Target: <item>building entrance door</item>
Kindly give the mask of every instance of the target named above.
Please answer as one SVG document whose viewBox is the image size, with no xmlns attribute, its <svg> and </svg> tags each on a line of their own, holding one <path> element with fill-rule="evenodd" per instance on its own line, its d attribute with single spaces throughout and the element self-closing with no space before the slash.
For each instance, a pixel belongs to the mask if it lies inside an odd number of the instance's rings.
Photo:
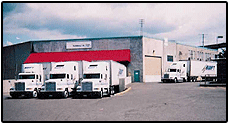
<svg viewBox="0 0 229 124">
<path fill-rule="evenodd" d="M 134 82 L 140 82 L 140 70 L 134 70 Z"/>
</svg>

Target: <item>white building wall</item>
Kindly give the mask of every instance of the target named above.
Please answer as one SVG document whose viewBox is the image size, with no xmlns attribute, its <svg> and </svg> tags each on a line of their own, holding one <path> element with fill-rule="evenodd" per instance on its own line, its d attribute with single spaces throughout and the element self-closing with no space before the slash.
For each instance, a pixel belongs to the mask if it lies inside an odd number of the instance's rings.
<svg viewBox="0 0 229 124">
<path fill-rule="evenodd" d="M 163 54 L 163 42 L 164 41 L 160 40 L 149 38 L 144 37 L 143 40 L 143 82 L 160 82 L 161 80 L 161 74 L 151 75 L 147 75 L 146 72 L 146 66 L 149 67 L 151 66 L 149 65 L 145 65 L 146 63 L 146 55 L 149 56 L 154 57 L 162 57 L 162 56 Z M 158 67 L 158 69 L 161 69 L 161 67 Z M 161 58 L 161 62 L 162 60 L 162 58 Z"/>
</svg>

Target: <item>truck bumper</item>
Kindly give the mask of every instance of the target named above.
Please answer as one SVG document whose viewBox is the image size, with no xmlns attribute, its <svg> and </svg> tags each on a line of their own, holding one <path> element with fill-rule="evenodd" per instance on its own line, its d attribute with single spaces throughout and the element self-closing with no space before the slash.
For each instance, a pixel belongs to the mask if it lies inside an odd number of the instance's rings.
<svg viewBox="0 0 229 124">
<path fill-rule="evenodd" d="M 79 97 L 83 96 L 87 97 L 100 96 L 101 94 L 100 93 L 102 92 L 94 91 L 88 91 L 82 92 L 83 91 L 79 92 L 75 92 L 74 94 L 71 95 L 76 96 L 81 96 Z"/>
<path fill-rule="evenodd" d="M 165 78 L 160 80 L 162 80 L 162 82 L 173 82 L 175 80 L 173 79 Z"/>
<path fill-rule="evenodd" d="M 14 92 L 10 92 L 10 96 L 14 97 L 25 96 L 31 97 L 33 93 L 33 91 L 12 91 Z"/>
<path fill-rule="evenodd" d="M 63 95 L 64 90 L 63 92 L 59 91 L 57 92 L 40 92 L 39 91 L 38 96 L 49 97 L 62 97 Z"/>
</svg>

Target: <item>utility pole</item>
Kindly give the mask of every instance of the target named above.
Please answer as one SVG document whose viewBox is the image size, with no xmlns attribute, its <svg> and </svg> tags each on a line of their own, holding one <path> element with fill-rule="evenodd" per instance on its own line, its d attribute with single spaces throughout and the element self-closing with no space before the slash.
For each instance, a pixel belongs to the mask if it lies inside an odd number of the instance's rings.
<svg viewBox="0 0 229 124">
<path fill-rule="evenodd" d="M 204 34 L 200 34 L 198 35 L 202 35 L 202 47 L 204 47 L 204 37 L 205 39 L 204 35 L 208 35 L 206 34 L 202 33 Z"/>
<path fill-rule="evenodd" d="M 140 19 L 139 25 L 140 24 L 141 24 L 140 35 L 141 36 L 143 36 L 143 29 L 144 19 Z"/>
</svg>

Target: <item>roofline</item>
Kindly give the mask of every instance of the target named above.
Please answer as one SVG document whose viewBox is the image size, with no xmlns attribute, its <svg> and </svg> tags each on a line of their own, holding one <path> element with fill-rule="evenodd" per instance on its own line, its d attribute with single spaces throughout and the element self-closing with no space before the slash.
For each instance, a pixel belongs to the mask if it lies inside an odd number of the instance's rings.
<svg viewBox="0 0 229 124">
<path fill-rule="evenodd" d="M 2 47 L 5 48 L 10 47 L 23 44 L 27 43 L 31 43 L 33 41 L 26 41 L 24 42 L 23 42 L 15 44 L 4 46 Z"/>
<path fill-rule="evenodd" d="M 15 44 L 8 46 L 2 46 L 4 47 L 8 47 L 22 44 L 26 43 L 39 42 L 44 42 L 59 41 L 73 41 L 88 40 L 93 40 L 108 39 L 112 39 L 127 38 L 141 38 L 145 37 L 146 38 L 150 38 L 158 40 L 160 40 L 164 41 L 164 39 L 157 38 L 145 36 L 122 36 L 118 37 L 105 37 L 91 38 L 87 38 L 71 39 L 65 39 L 49 40 L 34 40 L 28 41 L 21 43 Z M 174 43 L 178 44 L 192 47 L 206 49 L 206 50 L 219 51 L 215 49 L 210 49 L 205 47 L 195 46 L 185 44 L 181 43 L 178 43 L 174 40 L 168 40 L 168 42 Z"/>
<path fill-rule="evenodd" d="M 178 44 L 192 47 L 197 48 L 205 49 L 206 50 L 217 51 L 219 50 L 207 48 L 206 47 L 194 46 L 181 43 L 179 43 L 175 42 Z"/>
<path fill-rule="evenodd" d="M 112 39 L 127 38 L 141 38 L 144 36 L 122 36 L 118 37 L 105 37 L 91 38 L 86 38 L 72 39 L 64 39 L 50 40 L 33 40 L 29 42 L 43 42 L 58 41 L 70 41 L 85 40 L 93 40 L 108 39 Z"/>
<path fill-rule="evenodd" d="M 174 43 L 187 46 L 198 48 L 206 49 L 206 50 L 219 51 L 215 49 L 210 49 L 205 47 L 195 46 L 185 44 L 176 42 L 176 40 L 168 40 L 168 42 L 173 43 Z M 157 40 L 161 40 L 164 41 L 164 39 L 157 38 L 145 36 L 144 37 L 148 38 L 152 38 Z"/>
</svg>

